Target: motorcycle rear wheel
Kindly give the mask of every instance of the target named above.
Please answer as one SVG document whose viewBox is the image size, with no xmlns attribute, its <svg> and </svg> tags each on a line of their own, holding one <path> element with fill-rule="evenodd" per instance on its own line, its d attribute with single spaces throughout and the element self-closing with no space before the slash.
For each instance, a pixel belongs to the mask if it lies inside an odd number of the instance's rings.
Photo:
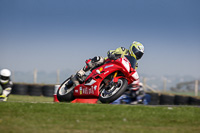
<svg viewBox="0 0 200 133">
<path fill-rule="evenodd" d="M 128 85 L 128 81 L 124 78 L 120 78 L 118 81 L 117 86 L 114 86 L 114 85 L 108 89 L 105 87 L 101 88 L 101 90 L 102 90 L 100 94 L 99 99 L 102 103 L 110 103 L 116 100 L 117 99 L 125 92 Z"/>
<path fill-rule="evenodd" d="M 75 98 L 73 95 L 73 93 L 75 85 L 71 80 L 70 78 L 69 78 L 65 80 L 60 86 L 57 92 L 57 99 L 61 102 L 68 102 L 74 100 Z"/>
</svg>

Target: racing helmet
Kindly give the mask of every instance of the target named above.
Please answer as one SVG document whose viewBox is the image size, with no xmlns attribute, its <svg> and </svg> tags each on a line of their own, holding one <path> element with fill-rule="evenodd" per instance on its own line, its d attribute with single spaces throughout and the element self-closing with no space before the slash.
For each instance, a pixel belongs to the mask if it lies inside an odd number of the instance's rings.
<svg viewBox="0 0 200 133">
<path fill-rule="evenodd" d="M 11 74 L 11 71 L 7 69 L 2 69 L 0 72 L 0 82 L 4 84 L 8 82 L 10 78 Z"/>
<path fill-rule="evenodd" d="M 144 51 L 144 46 L 139 42 L 134 41 L 131 45 L 130 44 L 129 51 L 130 55 L 134 57 L 138 60 L 141 59 L 142 55 L 143 57 Z"/>
</svg>

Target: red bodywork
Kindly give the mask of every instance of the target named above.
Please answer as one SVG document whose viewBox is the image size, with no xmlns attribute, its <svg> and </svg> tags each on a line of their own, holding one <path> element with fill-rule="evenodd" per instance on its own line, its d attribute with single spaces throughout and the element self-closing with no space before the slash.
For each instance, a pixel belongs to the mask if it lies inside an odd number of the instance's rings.
<svg viewBox="0 0 200 133">
<path fill-rule="evenodd" d="M 130 63 L 127 58 L 123 57 L 116 60 L 111 60 L 107 59 L 105 64 L 93 70 L 90 74 L 86 79 L 85 82 L 79 85 L 74 88 L 74 97 L 79 98 L 98 98 L 100 93 L 100 90 L 99 92 L 101 82 L 109 75 L 114 72 L 118 71 L 122 72 L 124 76 L 118 76 L 113 79 L 114 82 L 117 82 L 119 78 L 123 78 L 122 77 L 127 79 L 128 83 L 129 84 L 133 82 L 135 80 L 132 75 L 136 72 L 135 69 L 132 68 Z"/>
</svg>

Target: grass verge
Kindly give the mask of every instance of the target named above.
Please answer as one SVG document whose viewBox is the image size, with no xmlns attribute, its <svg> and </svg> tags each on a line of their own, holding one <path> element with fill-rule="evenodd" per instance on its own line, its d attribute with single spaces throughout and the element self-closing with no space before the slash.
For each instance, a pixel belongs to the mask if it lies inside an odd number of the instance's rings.
<svg viewBox="0 0 200 133">
<path fill-rule="evenodd" d="M 41 100 L 30 101 L 30 96 L 22 96 L 23 100 L 17 102 L 13 101 L 17 99 L 18 96 L 12 96 L 12 94 L 8 102 L 1 102 L 0 105 L 0 131 L 3 133 L 36 133 L 53 133 L 57 132 L 62 133 L 93 133 L 93 132 L 97 133 L 101 132 L 106 133 L 141 132 L 161 132 L 165 133 L 180 132 L 191 132 L 196 133 L 200 131 L 200 107 L 182 106 L 177 107 L 171 106 L 172 107 L 164 106 L 140 106 L 120 105 L 98 104 L 84 104 L 58 103 L 48 102 L 49 98 L 41 97 L 37 98 Z"/>
</svg>

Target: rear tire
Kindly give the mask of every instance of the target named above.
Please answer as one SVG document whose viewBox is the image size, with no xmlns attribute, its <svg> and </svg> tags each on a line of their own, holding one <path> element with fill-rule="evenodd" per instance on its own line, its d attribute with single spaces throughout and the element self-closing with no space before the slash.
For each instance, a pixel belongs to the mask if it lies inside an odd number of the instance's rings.
<svg viewBox="0 0 200 133">
<path fill-rule="evenodd" d="M 68 102 L 74 100 L 75 98 L 73 95 L 73 93 L 75 85 L 71 80 L 69 77 L 68 79 L 63 82 L 58 89 L 57 94 L 57 99 L 61 102 Z"/>
<path fill-rule="evenodd" d="M 100 89 L 102 90 L 100 94 L 99 99 L 102 103 L 110 103 L 116 100 L 117 99 L 125 92 L 128 85 L 128 83 L 126 79 L 122 78 L 121 77 L 118 81 L 117 87 L 113 86 L 108 90 L 107 91 L 105 87 Z M 108 92 L 110 91 L 111 93 Z"/>
</svg>

